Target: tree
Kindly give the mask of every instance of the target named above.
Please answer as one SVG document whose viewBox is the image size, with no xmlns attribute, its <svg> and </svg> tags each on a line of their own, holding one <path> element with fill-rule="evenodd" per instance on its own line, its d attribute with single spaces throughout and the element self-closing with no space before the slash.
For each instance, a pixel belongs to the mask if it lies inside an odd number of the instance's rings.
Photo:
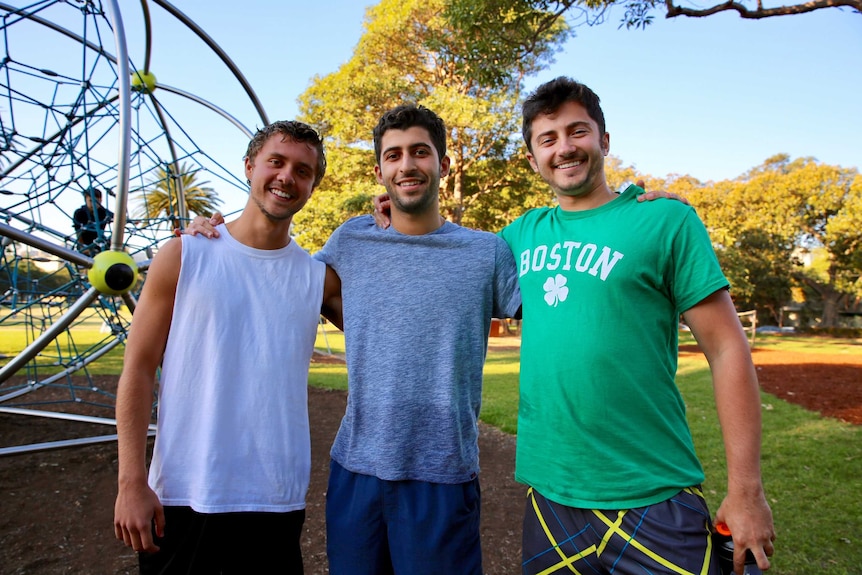
<svg viewBox="0 0 862 575">
<path fill-rule="evenodd" d="M 140 193 L 136 217 L 148 219 L 157 219 L 164 216 L 170 220 L 173 228 L 179 228 L 181 223 L 178 217 L 179 195 L 178 197 L 177 180 L 181 183 L 185 198 L 185 204 L 189 213 L 210 217 L 222 201 L 208 182 L 197 182 L 197 172 L 185 163 L 180 163 L 177 170 L 173 170 L 174 164 L 169 164 L 165 167 L 159 167 L 154 178 L 150 181 L 149 186 Z"/>
<path fill-rule="evenodd" d="M 801 270 L 793 277 L 819 297 L 822 308 L 821 327 L 835 327 L 841 304 L 854 296 L 858 298 L 862 293 L 862 259 L 859 252 L 862 247 L 862 181 L 857 170 L 819 164 L 811 158 L 797 160 L 786 165 L 788 186 L 798 196 L 801 207 L 801 230 L 800 247 L 807 249 L 822 247 L 824 251 L 825 271 L 819 274 Z"/>
<path fill-rule="evenodd" d="M 733 182 L 721 182 L 693 190 L 687 194 L 709 230 L 721 262 L 731 282 L 736 302 L 768 310 L 773 320 L 778 320 L 781 307 L 789 299 L 789 290 L 795 285 L 803 286 L 821 312 L 820 326 L 835 327 L 839 306 L 854 302 L 862 293 L 862 257 L 858 254 L 862 244 L 862 181 L 856 170 L 821 164 L 812 158 L 791 159 L 784 153 L 770 158 Z M 819 253 L 821 260 L 818 265 L 803 267 L 799 259 L 807 253 Z"/>
<path fill-rule="evenodd" d="M 725 11 L 734 11 L 743 19 L 759 19 L 787 15 L 801 14 L 827 8 L 850 8 L 853 12 L 862 13 L 862 0 L 808 0 L 765 8 L 761 0 L 727 0 L 704 6 L 685 6 L 670 0 L 663 2 L 654 0 L 451 0 L 447 12 L 447 18 L 455 28 L 466 32 L 480 30 L 487 21 L 499 18 L 525 18 L 530 20 L 537 31 L 556 25 L 559 20 L 567 19 L 571 26 L 602 24 L 613 7 L 624 8 L 620 26 L 643 28 L 652 23 L 656 13 L 663 10 L 666 18 L 685 17 L 705 17 Z M 521 44 L 511 38 L 503 38 L 509 49 L 508 56 L 527 53 L 532 49 L 529 40 Z"/>
<path fill-rule="evenodd" d="M 301 117 L 320 128 L 334 166 L 347 156 L 352 163 L 333 178 L 328 175 L 311 202 L 312 214 L 319 202 L 379 193 L 373 178 L 372 129 L 383 112 L 406 101 L 426 105 L 445 120 L 449 134 L 447 151 L 453 162 L 449 176 L 441 182 L 441 210 L 452 222 L 495 230 L 522 213 L 536 193 L 519 137 L 519 99 L 524 78 L 542 68 L 565 37 L 566 25 L 562 21 L 539 32 L 521 21 L 495 20 L 483 36 L 457 34 L 442 16 L 448 0 L 385 0 L 367 10 L 364 31 L 351 59 L 333 74 L 316 78 L 300 99 Z M 510 62 L 490 76 L 482 62 L 494 57 L 487 38 L 532 36 L 533 51 L 517 62 Z M 313 223 L 306 217 L 296 218 L 296 233 L 309 236 L 306 226 Z"/>
<path fill-rule="evenodd" d="M 761 319 L 775 323 L 780 320 L 781 309 L 790 298 L 793 272 L 795 261 L 793 255 L 798 228 L 786 219 L 790 198 L 781 196 L 769 178 L 746 182 L 728 181 L 693 188 L 690 179 L 681 178 L 667 189 L 675 191 L 689 187 L 685 195 L 692 203 L 709 231 L 720 263 L 731 286 L 731 293 L 739 312 L 757 308 Z"/>
</svg>

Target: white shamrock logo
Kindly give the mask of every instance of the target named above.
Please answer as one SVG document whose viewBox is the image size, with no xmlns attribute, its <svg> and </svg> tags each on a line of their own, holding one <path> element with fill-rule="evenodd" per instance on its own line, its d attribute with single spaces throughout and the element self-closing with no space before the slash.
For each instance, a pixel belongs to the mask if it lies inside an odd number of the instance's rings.
<svg viewBox="0 0 862 575">
<path fill-rule="evenodd" d="M 567 279 L 562 274 L 558 274 L 555 276 L 547 279 L 543 286 L 545 293 L 544 298 L 548 305 L 556 307 L 561 302 L 566 300 L 570 289 L 566 287 Z"/>
</svg>

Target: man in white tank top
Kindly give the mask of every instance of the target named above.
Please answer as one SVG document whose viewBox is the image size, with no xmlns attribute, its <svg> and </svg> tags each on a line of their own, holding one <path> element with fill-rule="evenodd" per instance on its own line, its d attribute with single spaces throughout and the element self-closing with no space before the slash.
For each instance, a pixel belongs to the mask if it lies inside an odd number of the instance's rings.
<svg viewBox="0 0 862 575">
<path fill-rule="evenodd" d="M 250 189 L 248 202 L 239 218 L 220 228 L 220 239 L 210 241 L 188 235 L 168 241 L 153 260 L 130 328 L 116 406 L 119 458 L 118 495 L 115 508 L 115 535 L 139 553 L 140 573 L 265 573 L 273 564 L 290 573 L 302 573 L 300 541 L 310 472 L 310 443 L 307 406 L 307 375 L 321 312 L 341 328 L 340 282 L 336 274 L 296 245 L 288 235 L 292 218 L 305 204 L 324 175 L 326 162 L 320 137 L 312 128 L 299 122 L 277 122 L 260 130 L 249 143 L 244 163 Z M 149 473 L 146 461 L 147 439 L 157 375 L 160 366 L 157 433 Z"/>
</svg>

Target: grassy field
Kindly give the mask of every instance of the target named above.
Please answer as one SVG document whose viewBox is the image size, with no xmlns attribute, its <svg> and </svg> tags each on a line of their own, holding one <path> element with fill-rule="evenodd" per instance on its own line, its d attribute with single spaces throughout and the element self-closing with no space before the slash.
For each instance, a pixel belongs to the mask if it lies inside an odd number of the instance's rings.
<svg viewBox="0 0 862 575">
<path fill-rule="evenodd" d="M 778 538 L 771 575 L 811 575 L 818 572 L 839 575 L 862 575 L 862 432 L 862 428 L 825 418 L 765 393 L 762 397 L 763 411 L 763 475 L 768 498 L 773 509 Z M 715 511 L 724 495 L 726 479 L 723 448 L 713 399 L 708 365 L 701 356 L 681 357 L 677 381 L 687 404 L 689 422 L 707 477 L 704 487 L 711 509 Z M 517 433 L 518 377 L 519 364 L 518 351 L 511 349 L 511 338 L 494 339 L 486 362 L 482 420 L 512 434 Z M 844 353 L 862 356 L 862 342 L 797 336 L 758 336 L 757 347 L 780 349 L 811 355 L 814 360 L 817 353 Z M 338 364 L 313 363 L 310 372 L 311 385 L 335 389 L 347 389 L 346 367 Z M 344 354 L 344 335 L 328 325 L 319 331 L 316 347 L 322 353 Z M 10 355 L 26 345 L 22 330 L 0 326 L 0 354 Z M 91 367 L 93 373 L 116 374 L 121 370 L 122 350 L 121 346 Z M 92 345 L 105 336 L 91 325 L 88 334 L 75 332 L 75 344 Z M 681 344 L 693 343 L 682 333 Z"/>
</svg>

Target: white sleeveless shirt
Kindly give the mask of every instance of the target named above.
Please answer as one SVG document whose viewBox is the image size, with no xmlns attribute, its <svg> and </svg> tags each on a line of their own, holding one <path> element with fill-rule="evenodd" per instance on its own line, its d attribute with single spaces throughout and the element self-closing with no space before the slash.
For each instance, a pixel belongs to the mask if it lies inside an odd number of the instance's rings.
<svg viewBox="0 0 862 575">
<path fill-rule="evenodd" d="M 304 509 L 310 474 L 310 440 L 307 403 L 307 377 L 319 320 L 326 265 L 313 259 L 293 242 L 279 250 L 258 250 L 237 242 L 222 224 L 218 240 L 183 235 L 181 267 L 159 386 L 157 433 L 148 481 L 165 506 L 189 506 L 201 513 L 249 511 L 283 512 Z"/>
</svg>

